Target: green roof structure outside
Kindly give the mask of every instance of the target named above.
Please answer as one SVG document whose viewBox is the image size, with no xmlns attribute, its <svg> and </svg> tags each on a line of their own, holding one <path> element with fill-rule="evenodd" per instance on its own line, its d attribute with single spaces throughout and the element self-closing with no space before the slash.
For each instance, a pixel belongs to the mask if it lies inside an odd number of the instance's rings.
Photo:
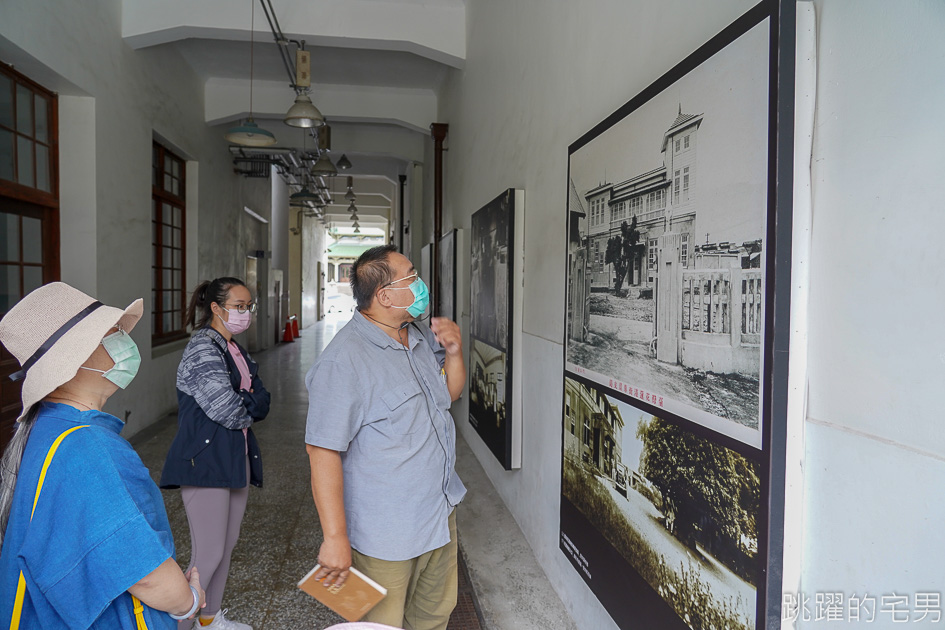
<svg viewBox="0 0 945 630">
<path fill-rule="evenodd" d="M 328 256 L 340 258 L 358 258 L 362 253 L 375 246 L 374 245 L 334 244 L 327 249 Z"/>
</svg>

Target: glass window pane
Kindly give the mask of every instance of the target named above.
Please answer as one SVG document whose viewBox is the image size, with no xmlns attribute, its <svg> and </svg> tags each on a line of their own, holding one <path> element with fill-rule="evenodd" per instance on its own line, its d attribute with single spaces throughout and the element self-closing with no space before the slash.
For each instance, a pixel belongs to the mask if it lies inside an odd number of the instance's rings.
<svg viewBox="0 0 945 630">
<path fill-rule="evenodd" d="M 164 313 L 162 317 L 163 332 L 167 333 L 173 330 L 173 313 Z"/>
<path fill-rule="evenodd" d="M 181 209 L 177 207 L 169 206 L 169 210 L 172 218 L 171 223 L 176 227 L 182 227 L 182 213 Z"/>
<path fill-rule="evenodd" d="M 36 144 L 36 188 L 47 192 L 51 192 L 51 186 L 49 174 L 49 148 L 40 144 Z"/>
<path fill-rule="evenodd" d="M 0 128 L 0 179 L 4 179 L 10 181 L 14 181 L 14 161 L 13 157 L 14 153 L 14 136 L 12 132 Z"/>
<path fill-rule="evenodd" d="M 170 183 L 171 179 L 169 175 L 165 175 L 164 178 L 163 190 L 170 190 Z"/>
<path fill-rule="evenodd" d="M 43 263 L 42 235 L 42 223 L 40 219 L 28 217 L 22 217 L 22 239 L 23 247 L 22 258 L 24 262 L 35 263 Z"/>
<path fill-rule="evenodd" d="M 165 247 L 163 249 L 162 247 L 163 253 L 161 265 L 163 267 L 168 267 L 172 266 L 172 249 Z"/>
<path fill-rule="evenodd" d="M 8 77 L 0 75 L 0 124 L 12 129 L 13 127 L 13 81 Z"/>
<path fill-rule="evenodd" d="M 176 248 L 181 248 L 181 229 L 172 228 L 172 245 Z"/>
<path fill-rule="evenodd" d="M 175 331 L 183 328 L 182 323 L 182 313 L 178 310 L 172 314 L 173 328 Z"/>
<path fill-rule="evenodd" d="M 0 213 L 0 229 L 2 229 L 2 234 L 0 234 L 0 261 L 19 261 L 19 216 L 6 213 Z"/>
<path fill-rule="evenodd" d="M 173 288 L 173 272 L 166 269 L 162 271 L 162 277 L 163 283 L 162 288 L 166 291 Z"/>
<path fill-rule="evenodd" d="M 32 92 L 24 86 L 18 84 L 16 87 L 16 129 L 21 133 L 31 136 L 33 135 L 32 116 Z"/>
<path fill-rule="evenodd" d="M 7 312 L 14 305 L 18 302 L 22 295 L 20 291 L 19 280 L 20 267 L 15 265 L 0 265 L 0 312 Z"/>
<path fill-rule="evenodd" d="M 37 93 L 34 96 L 35 118 L 35 138 L 41 142 L 48 143 L 48 126 L 47 122 L 48 104 L 48 99 Z"/>
<path fill-rule="evenodd" d="M 173 241 L 172 234 L 173 228 L 166 225 L 162 225 L 162 244 L 165 246 L 171 246 Z"/>
<path fill-rule="evenodd" d="M 152 244 L 155 245 L 157 244 L 158 234 L 158 225 L 157 223 L 152 221 Z"/>
<path fill-rule="evenodd" d="M 175 178 L 171 182 L 171 192 L 176 196 L 180 196 L 180 180 Z"/>
<path fill-rule="evenodd" d="M 38 266 L 23 266 L 23 291 L 24 295 L 38 288 L 43 284 L 42 280 L 43 272 L 42 267 Z"/>
<path fill-rule="evenodd" d="M 17 136 L 17 181 L 21 184 L 32 187 L 34 186 L 33 165 L 33 142 L 21 136 Z"/>
<path fill-rule="evenodd" d="M 162 295 L 162 310 L 167 311 L 171 311 L 173 307 L 172 297 L 172 293 L 165 291 Z"/>
<path fill-rule="evenodd" d="M 177 249 L 178 250 L 173 250 L 173 268 L 181 268 L 181 250 Z"/>
</svg>

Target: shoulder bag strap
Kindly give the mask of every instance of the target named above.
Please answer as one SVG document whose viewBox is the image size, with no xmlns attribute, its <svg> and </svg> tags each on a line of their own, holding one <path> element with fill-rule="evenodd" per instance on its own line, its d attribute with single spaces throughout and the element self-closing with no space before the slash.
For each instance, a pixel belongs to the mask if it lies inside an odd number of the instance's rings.
<svg viewBox="0 0 945 630">
<path fill-rule="evenodd" d="M 58 436 L 49 449 L 43 464 L 36 489 L 30 516 L 30 521 L 32 520 L 44 482 L 46 474 L 55 453 L 62 442 L 70 433 L 82 428 L 86 428 L 91 425 L 80 425 L 66 430 Z M 21 616 L 26 587 L 25 579 L 21 570 L 19 577 L 10 626 L 10 630 L 18 630 Z M 137 598 L 132 595 L 137 626 L 137 630 L 147 630 L 143 615 L 143 606 Z"/>
</svg>

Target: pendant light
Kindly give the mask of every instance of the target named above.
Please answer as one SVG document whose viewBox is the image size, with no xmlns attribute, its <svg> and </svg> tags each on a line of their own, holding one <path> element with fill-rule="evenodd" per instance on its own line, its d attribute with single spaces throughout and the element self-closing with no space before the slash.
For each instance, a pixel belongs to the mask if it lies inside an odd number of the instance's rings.
<svg viewBox="0 0 945 630">
<path fill-rule="evenodd" d="M 326 155 L 322 154 L 321 153 L 316 163 L 312 166 L 311 171 L 313 175 L 320 176 L 318 175 L 327 176 L 337 175 L 337 168 Z"/>
<path fill-rule="evenodd" d="M 321 201 L 321 196 L 308 190 L 307 186 L 303 185 L 300 191 L 297 192 L 290 195 L 290 205 L 304 205 L 308 202 L 316 203 Z"/>
<path fill-rule="evenodd" d="M 311 83 L 310 74 L 310 51 L 299 49 L 296 53 L 296 75 L 294 87 L 298 93 L 293 105 L 288 111 L 284 119 L 284 123 L 291 126 L 305 128 L 319 127 L 326 124 L 324 117 L 308 96 Z"/>
<path fill-rule="evenodd" d="M 348 175 L 347 180 L 347 191 L 344 197 L 345 199 L 353 204 L 356 199 L 356 196 L 353 190 L 353 177 Z M 339 161 L 339 167 L 340 165 L 340 159 Z"/>
<path fill-rule="evenodd" d="M 255 0 L 251 2 L 251 37 L 250 60 L 250 100 L 249 115 L 245 124 L 228 129 L 224 137 L 229 142 L 245 146 L 260 147 L 269 146 L 276 143 L 276 139 L 272 133 L 257 126 L 252 116 L 253 100 L 254 30 L 254 20 Z"/>
<path fill-rule="evenodd" d="M 342 154 L 337 163 L 337 167 L 342 170 L 346 170 L 351 169 L 352 165 L 351 161 L 347 158 L 345 154 Z"/>
</svg>

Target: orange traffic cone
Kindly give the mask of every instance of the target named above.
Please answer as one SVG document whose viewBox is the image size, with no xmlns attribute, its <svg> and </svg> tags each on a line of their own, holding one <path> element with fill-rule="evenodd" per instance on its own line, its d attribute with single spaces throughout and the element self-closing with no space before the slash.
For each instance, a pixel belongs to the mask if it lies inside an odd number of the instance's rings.
<svg viewBox="0 0 945 630">
<path fill-rule="evenodd" d="M 298 322 L 298 316 L 294 314 L 291 318 L 292 324 L 292 328 L 293 336 L 296 338 L 300 337 L 300 334 Z"/>
<path fill-rule="evenodd" d="M 285 342 L 293 342 L 294 338 L 292 332 L 292 326 L 289 318 L 287 317 L 285 328 L 282 341 Z"/>
</svg>

